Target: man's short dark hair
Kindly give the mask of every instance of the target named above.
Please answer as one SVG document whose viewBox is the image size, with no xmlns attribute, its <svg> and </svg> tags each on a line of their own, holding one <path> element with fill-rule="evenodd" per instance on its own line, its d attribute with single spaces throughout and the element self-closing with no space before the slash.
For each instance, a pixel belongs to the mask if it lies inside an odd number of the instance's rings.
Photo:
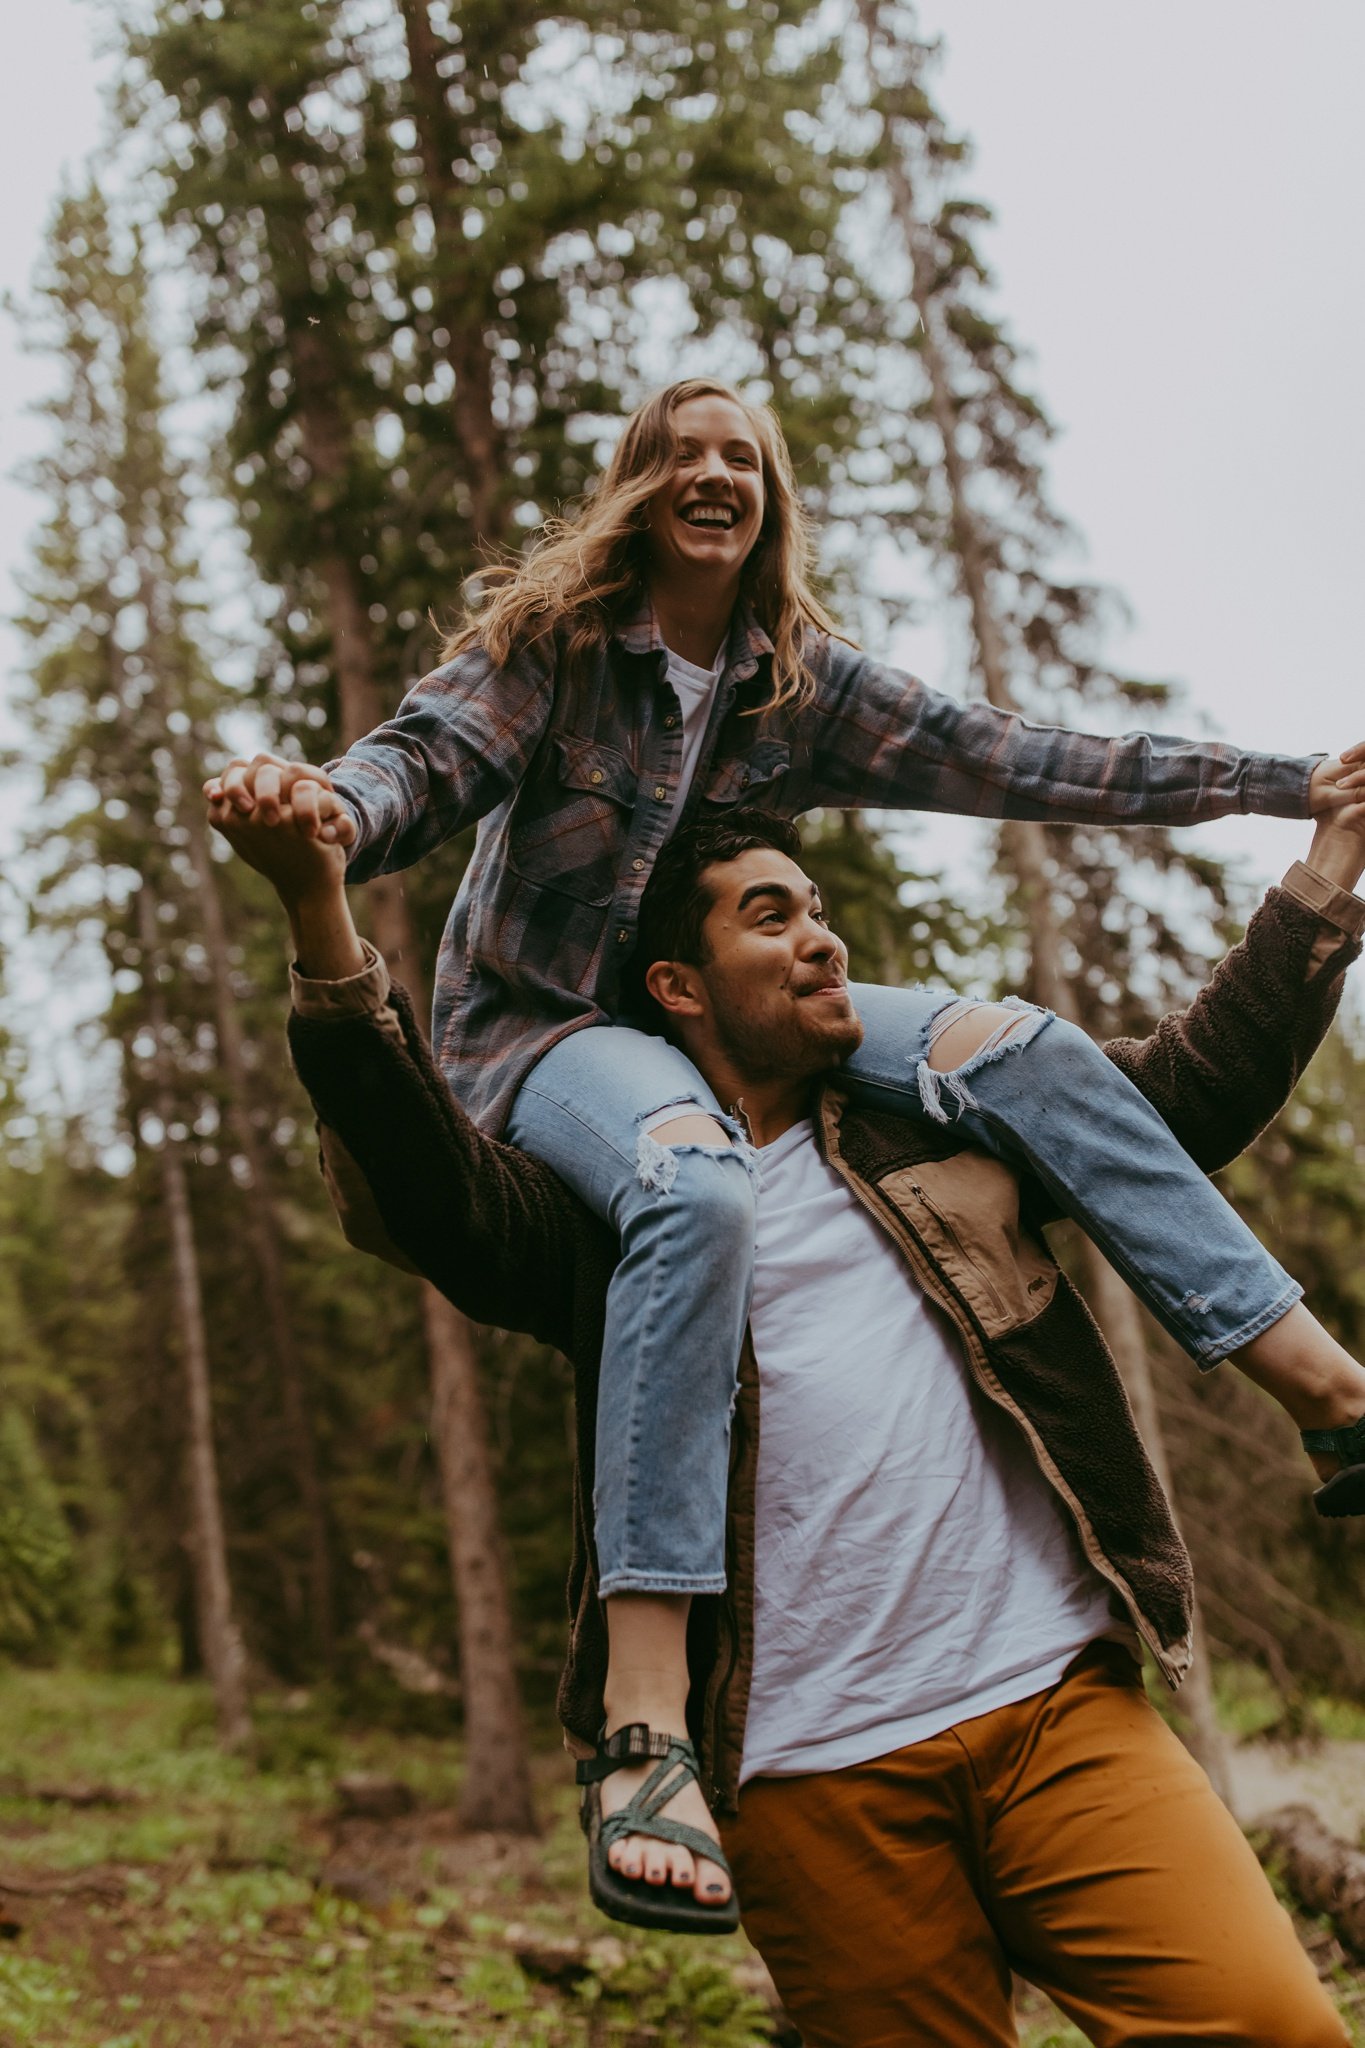
<svg viewBox="0 0 1365 2048">
<path fill-rule="evenodd" d="M 642 1017 L 659 1015 L 643 982 L 648 969 L 658 960 L 675 960 L 703 966 L 707 957 L 703 926 L 715 899 L 702 878 L 708 868 L 730 862 L 754 848 L 770 848 L 796 860 L 802 851 L 799 834 L 791 821 L 757 808 L 738 808 L 720 816 L 695 819 L 677 830 L 659 853 L 641 899 L 636 945 L 625 977 L 625 1007 Z"/>
</svg>

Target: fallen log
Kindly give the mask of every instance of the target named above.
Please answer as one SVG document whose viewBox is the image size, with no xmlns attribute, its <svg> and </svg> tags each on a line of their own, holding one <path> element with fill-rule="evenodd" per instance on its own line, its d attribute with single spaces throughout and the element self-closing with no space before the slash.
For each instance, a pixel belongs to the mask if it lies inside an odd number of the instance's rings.
<svg viewBox="0 0 1365 2048">
<path fill-rule="evenodd" d="M 416 1794 L 410 1786 L 401 1780 L 370 1773 L 350 1773 L 336 1779 L 333 1787 L 338 1814 L 344 1818 L 358 1818 L 381 1821 L 400 1818 L 412 1812 L 417 1804 Z"/>
<path fill-rule="evenodd" d="M 337 1862 L 329 1862 L 323 1866 L 316 1879 L 316 1889 L 374 1911 L 382 1911 L 395 1904 L 405 1894 L 384 1873 L 362 1866 L 345 1865 Z"/>
<path fill-rule="evenodd" d="M 1277 1810 L 1257 1823 L 1256 1834 L 1263 1841 L 1262 1860 L 1277 1860 L 1289 1888 L 1307 1909 L 1329 1916 L 1342 1946 L 1356 1957 L 1365 1960 L 1365 1853 L 1333 1834 L 1307 1805 L 1293 1805 Z"/>
<path fill-rule="evenodd" d="M 139 1794 L 133 1790 L 100 1783 L 94 1784 L 81 1782 L 68 1784 L 41 1784 L 32 1786 L 27 1796 L 44 1804 L 63 1804 L 79 1809 L 128 1807 L 139 1803 Z"/>
<path fill-rule="evenodd" d="M 616 1936 L 603 1934 L 587 1939 L 571 1936 L 558 1936 L 512 1922 L 502 1930 L 501 1940 L 528 1975 L 569 1991 L 591 1976 L 608 1976 L 628 1961 L 632 1951 Z M 765 2038 L 776 2048 L 801 2048 L 801 2037 L 783 2012 L 768 1969 L 755 1952 L 729 1962 L 729 1973 L 738 1989 L 760 2000 L 767 2008 Z"/>
<path fill-rule="evenodd" d="M 32 1784 L 17 1775 L 7 1774 L 0 1781 L 0 1797 L 31 1800 L 46 1804 L 61 1804 L 80 1809 L 103 1807 L 112 1808 L 129 1806 L 139 1803 L 139 1794 L 135 1791 L 106 1784 L 81 1782 Z"/>
<path fill-rule="evenodd" d="M 95 1869 L 75 1872 L 68 1876 L 24 1877 L 0 1873 L 0 1894 L 30 1898 L 56 1897 L 89 1893 L 109 1899 L 122 1899 L 126 1892 L 126 1883 L 119 1874 Z"/>
<path fill-rule="evenodd" d="M 620 1940 L 608 1935 L 596 1936 L 587 1940 L 571 1936 L 559 1936 L 513 1922 L 504 1928 L 501 1939 L 528 1975 L 568 1990 L 594 1974 L 600 1976 L 620 1967 L 628 1960 L 628 1950 Z"/>
</svg>

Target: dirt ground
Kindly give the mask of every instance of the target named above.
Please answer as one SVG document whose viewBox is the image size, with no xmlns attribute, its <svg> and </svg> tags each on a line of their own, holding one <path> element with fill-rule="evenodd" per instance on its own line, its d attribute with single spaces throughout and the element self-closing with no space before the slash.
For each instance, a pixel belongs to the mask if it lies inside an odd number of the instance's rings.
<svg viewBox="0 0 1365 2048">
<path fill-rule="evenodd" d="M 202 1698 L 164 1680 L 0 1671 L 0 2048 L 529 2048 L 792 2048 L 760 1961 L 740 1936 L 704 1942 L 641 1936 L 600 1919 L 587 1903 L 569 1773 L 559 1752 L 539 1759 L 537 1793 L 546 1828 L 537 1839 L 461 1834 L 456 1819 L 459 1755 L 449 1741 L 350 1731 L 310 1708 L 258 1712 L 260 1740 L 252 1763 L 219 1755 Z M 1330 1799 L 1334 1763 L 1351 1773 L 1358 1758 L 1288 1757 L 1278 1781 L 1258 1744 L 1244 1775 L 1280 1804 L 1318 1774 Z M 1304 1923 L 1305 1940 L 1348 2015 L 1365 2016 L 1365 1979 L 1350 1972 L 1327 1927 Z M 337 1780 L 351 1772 L 398 1781 L 400 1811 L 383 1820 L 347 1816 L 338 1807 Z M 1081 2048 L 1082 2038 L 1035 1994 L 1021 1989 L 1019 2008 L 1023 2048 Z"/>
</svg>

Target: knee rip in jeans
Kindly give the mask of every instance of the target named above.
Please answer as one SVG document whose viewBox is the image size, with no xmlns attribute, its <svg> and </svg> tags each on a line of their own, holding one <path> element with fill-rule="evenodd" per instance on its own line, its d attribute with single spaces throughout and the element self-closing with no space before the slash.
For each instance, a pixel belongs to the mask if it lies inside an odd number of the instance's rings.
<svg viewBox="0 0 1365 2048">
<path fill-rule="evenodd" d="M 752 1177 L 754 1167 L 753 1154 L 739 1123 L 689 1098 L 681 1098 L 645 1113 L 639 1120 L 636 1167 L 641 1187 L 664 1196 L 672 1190 L 677 1179 L 679 1156 L 683 1153 L 701 1153 L 720 1161 L 733 1154 Z M 698 1119 L 718 1134 L 720 1143 L 706 1144 L 690 1136 L 680 1143 L 661 1142 L 654 1134 Z"/>
<path fill-rule="evenodd" d="M 994 1002 L 969 998 L 955 998 L 934 1015 L 930 1023 L 926 1054 L 918 1063 L 917 1080 L 922 1107 L 932 1120 L 945 1123 L 978 1106 L 968 1083 L 969 1076 L 1006 1055 L 1022 1051 L 1052 1019 L 1054 1013 L 1009 995 Z M 931 1065 L 932 1054 L 946 1033 L 954 1026 L 982 1012 L 1009 1012 L 964 1061 L 951 1071 Z M 951 1114 L 944 1101 L 945 1094 L 953 1106 Z"/>
</svg>

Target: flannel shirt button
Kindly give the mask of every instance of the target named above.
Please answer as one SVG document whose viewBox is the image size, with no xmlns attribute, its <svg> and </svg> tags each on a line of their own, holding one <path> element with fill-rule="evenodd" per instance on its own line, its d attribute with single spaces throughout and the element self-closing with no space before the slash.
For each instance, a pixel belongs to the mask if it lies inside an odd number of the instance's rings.
<svg viewBox="0 0 1365 2048">
<path fill-rule="evenodd" d="M 679 721 L 675 715 L 670 715 L 665 718 L 664 723 L 665 729 L 670 730 L 674 729 Z"/>
<path fill-rule="evenodd" d="M 654 791 L 654 796 L 657 801 L 663 801 L 667 794 L 666 785 L 660 783 L 655 786 Z"/>
<path fill-rule="evenodd" d="M 646 861 L 642 858 L 636 858 L 632 863 L 632 867 L 635 872 L 642 872 L 646 866 Z"/>
<path fill-rule="evenodd" d="M 741 788 L 747 789 L 750 785 L 751 777 L 749 772 L 745 771 L 742 776 L 740 784 Z"/>
<path fill-rule="evenodd" d="M 628 939 L 628 932 L 624 929 L 620 929 L 616 935 L 618 944 L 625 944 Z"/>
<path fill-rule="evenodd" d="M 603 771 L 600 769 L 594 769 L 590 775 L 590 782 L 594 784 L 600 784 L 603 779 Z"/>
</svg>

